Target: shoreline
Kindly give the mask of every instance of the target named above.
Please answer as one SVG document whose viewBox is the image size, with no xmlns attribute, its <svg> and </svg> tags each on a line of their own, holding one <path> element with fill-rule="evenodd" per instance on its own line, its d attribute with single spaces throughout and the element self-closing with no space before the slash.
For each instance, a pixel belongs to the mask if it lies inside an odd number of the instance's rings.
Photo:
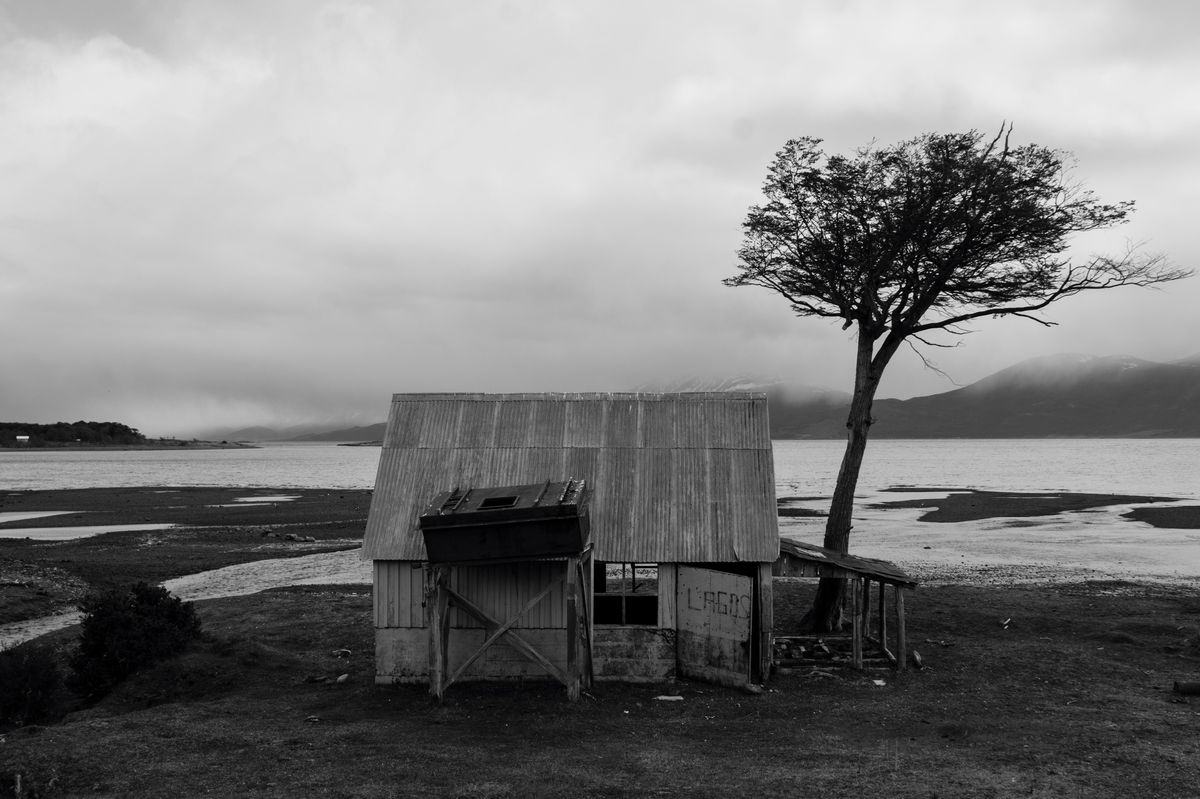
<svg viewBox="0 0 1200 799">
<path fill-rule="evenodd" d="M 360 549 L 371 495 L 371 490 L 160 487 L 0 491 L 0 626 L 71 610 L 90 591 L 141 581 L 156 584 L 190 575 L 245 564 Z M 139 527 L 148 523 L 178 525 L 169 529 L 130 529 L 65 540 L 43 541 L 28 537 L 5 537 L 5 531 L 21 532 L 49 528 L 126 525 Z M 28 518 L 38 512 L 57 515 Z"/>
<path fill-rule="evenodd" d="M 259 562 L 313 558 L 360 549 L 372 490 L 158 486 L 150 487 L 0 491 L 0 626 L 69 611 L 87 592 L 103 586 L 140 581 L 164 583 L 224 569 L 244 570 Z M 910 495 L 881 501 L 863 501 L 856 514 L 851 553 L 892 561 L 926 585 L 1004 586 L 1111 581 L 1169 586 L 1200 586 L 1200 504 L 1180 499 L 1118 494 L 1004 492 L 942 487 L 893 487 L 875 496 Z M 820 544 L 828 498 L 810 496 L 780 498 L 780 536 Z M 4 532 L 95 525 L 127 525 L 141 528 L 58 541 L 5 537 Z M 146 524 L 174 523 L 173 529 L 148 530 Z M 29 518 L 38 512 L 56 514 Z"/>
<path fill-rule="evenodd" d="M 48 452 L 115 451 L 175 450 L 186 449 L 190 450 L 213 449 L 261 449 L 260 445 L 248 442 L 177 441 L 158 440 L 142 444 L 96 445 L 76 445 L 32 446 L 28 445 L 16 446 L 0 446 L 1 452 Z"/>
</svg>

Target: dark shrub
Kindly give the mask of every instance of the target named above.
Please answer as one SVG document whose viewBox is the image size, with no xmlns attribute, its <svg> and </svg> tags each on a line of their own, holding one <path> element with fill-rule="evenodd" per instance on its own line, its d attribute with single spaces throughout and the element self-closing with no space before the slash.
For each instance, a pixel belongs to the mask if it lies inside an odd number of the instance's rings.
<svg viewBox="0 0 1200 799">
<path fill-rule="evenodd" d="M 84 615 L 79 648 L 71 662 L 72 672 L 71 687 L 86 700 L 95 700 L 105 695 L 118 683 L 134 672 L 183 651 L 200 634 L 200 624 L 192 605 L 172 596 L 165 588 L 139 583 L 124 589 L 114 589 L 86 598 L 79 606 Z"/>
<path fill-rule="evenodd" d="M 59 705 L 59 692 L 62 682 L 62 675 L 53 652 L 49 647 L 33 643 L 0 651 L 0 727 L 25 725 L 45 720 L 56 713 Z"/>
</svg>

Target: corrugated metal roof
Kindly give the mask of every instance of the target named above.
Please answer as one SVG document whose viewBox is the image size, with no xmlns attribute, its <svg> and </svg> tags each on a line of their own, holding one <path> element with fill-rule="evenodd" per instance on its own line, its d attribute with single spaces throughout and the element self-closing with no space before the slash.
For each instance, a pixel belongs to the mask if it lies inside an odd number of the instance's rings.
<svg viewBox="0 0 1200 799">
<path fill-rule="evenodd" d="M 780 560 L 792 558 L 818 564 L 827 564 L 843 570 L 866 576 L 879 581 L 915 588 L 918 582 L 893 563 L 884 560 L 868 558 L 839 553 L 833 550 L 788 539 L 782 539 L 780 543 Z"/>
<path fill-rule="evenodd" d="M 774 561 L 779 551 L 773 465 L 765 394 L 723 392 L 678 394 L 398 394 L 393 397 L 364 543 L 365 559 L 422 560 L 427 556 L 416 519 L 438 493 L 457 487 L 517 485 L 570 478 L 586 479 L 592 492 L 589 505 L 596 559 L 615 562 L 689 562 Z"/>
</svg>

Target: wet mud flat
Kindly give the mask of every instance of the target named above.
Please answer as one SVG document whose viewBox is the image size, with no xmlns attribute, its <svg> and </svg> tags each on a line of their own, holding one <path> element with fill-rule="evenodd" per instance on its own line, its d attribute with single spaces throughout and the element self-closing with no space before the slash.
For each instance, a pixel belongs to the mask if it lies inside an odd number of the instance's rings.
<svg viewBox="0 0 1200 799">
<path fill-rule="evenodd" d="M 1115 506 L 1140 505 L 1153 505 L 1153 507 L 1134 507 L 1123 515 L 1127 518 L 1143 521 L 1160 528 L 1200 529 L 1200 504 L 1171 497 L 1071 492 L 1007 492 L 970 489 L 920 487 L 897 487 L 886 489 L 882 493 L 917 493 L 946 494 L 942 496 L 877 503 L 877 508 L 916 508 L 925 510 L 918 520 L 927 522 L 950 523 L 1008 517 L 1048 516 Z"/>
<path fill-rule="evenodd" d="M 280 558 L 290 558 L 360 548 L 372 491 L 274 488 L 180 488 L 160 487 L 0 492 L 0 519 L 19 519 L 0 523 L 0 625 L 68 611 L 90 590 L 140 581 L 155 583 L 233 565 Z M 170 529 L 118 531 L 67 540 L 39 541 L 32 532 L 47 527 L 176 524 Z M 5 537 L 5 530 L 31 530 L 29 537 Z M 57 515 L 28 518 L 38 511 Z"/>
</svg>

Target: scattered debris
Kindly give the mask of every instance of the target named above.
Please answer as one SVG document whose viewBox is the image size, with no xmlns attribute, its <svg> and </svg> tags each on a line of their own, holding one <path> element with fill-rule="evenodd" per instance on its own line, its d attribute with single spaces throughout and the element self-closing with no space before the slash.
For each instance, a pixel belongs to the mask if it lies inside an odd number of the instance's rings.
<svg viewBox="0 0 1200 799">
<path fill-rule="evenodd" d="M 662 701 L 682 701 L 684 697 L 676 695 L 661 695 L 655 697 L 655 700 Z"/>
<path fill-rule="evenodd" d="M 872 680 L 874 686 L 881 687 L 885 687 L 887 683 L 882 679 L 876 679 Z"/>
<path fill-rule="evenodd" d="M 349 677 L 349 673 L 343 673 L 336 678 L 335 683 L 340 684 L 345 683 Z"/>
<path fill-rule="evenodd" d="M 331 652 L 331 656 L 335 658 L 348 658 L 351 654 L 351 649 L 341 648 L 340 649 L 336 649 Z"/>
<path fill-rule="evenodd" d="M 319 716 L 313 715 L 309 715 L 303 720 L 307 723 L 319 723 L 321 720 Z"/>
<path fill-rule="evenodd" d="M 913 666 L 918 670 L 923 670 L 925 666 L 923 660 L 923 658 L 918 651 L 914 649 L 910 654 L 910 660 Z"/>
<path fill-rule="evenodd" d="M 1007 618 L 1001 622 L 1000 625 L 1003 629 L 1008 629 L 1009 626 L 1012 620 L 1011 618 Z"/>
</svg>

